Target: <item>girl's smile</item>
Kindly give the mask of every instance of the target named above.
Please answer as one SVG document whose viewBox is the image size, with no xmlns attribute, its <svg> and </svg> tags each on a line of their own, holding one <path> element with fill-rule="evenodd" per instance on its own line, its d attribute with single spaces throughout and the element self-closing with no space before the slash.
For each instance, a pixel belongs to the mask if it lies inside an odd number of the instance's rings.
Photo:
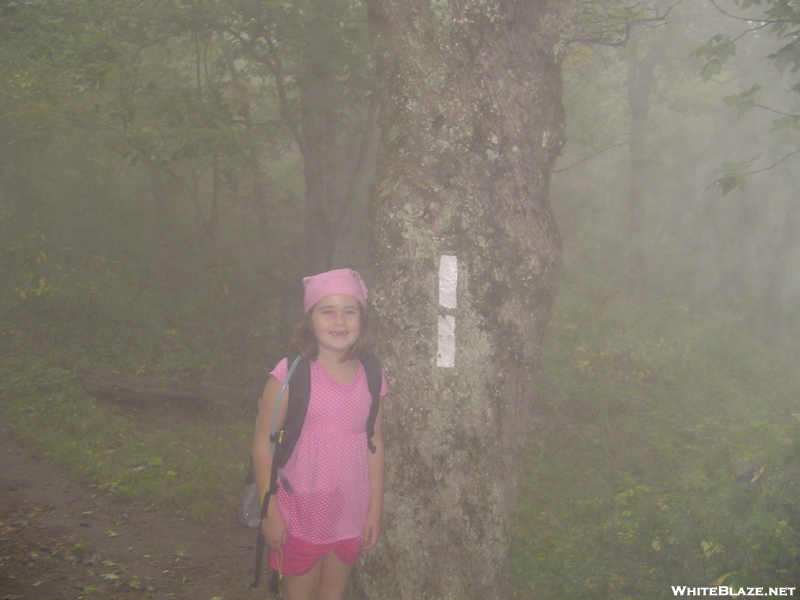
<svg viewBox="0 0 800 600">
<path fill-rule="evenodd" d="M 355 298 L 347 294 L 333 294 L 324 297 L 313 307 L 311 316 L 314 335 L 318 342 L 320 353 L 324 352 L 340 356 L 344 356 L 352 345 L 357 341 L 360 333 L 361 306 Z"/>
</svg>

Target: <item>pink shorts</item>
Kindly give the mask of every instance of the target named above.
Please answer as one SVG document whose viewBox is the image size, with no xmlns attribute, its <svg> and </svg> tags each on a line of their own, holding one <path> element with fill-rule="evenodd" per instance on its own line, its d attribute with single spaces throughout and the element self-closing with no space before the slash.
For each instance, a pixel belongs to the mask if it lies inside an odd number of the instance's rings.
<svg viewBox="0 0 800 600">
<path fill-rule="evenodd" d="M 270 567 L 277 570 L 286 575 L 295 576 L 302 575 L 310 571 L 320 558 L 331 551 L 343 562 L 347 564 L 354 564 L 359 560 L 361 543 L 360 538 L 354 538 L 323 545 L 312 544 L 287 534 L 287 538 L 280 552 L 270 551 Z"/>
</svg>

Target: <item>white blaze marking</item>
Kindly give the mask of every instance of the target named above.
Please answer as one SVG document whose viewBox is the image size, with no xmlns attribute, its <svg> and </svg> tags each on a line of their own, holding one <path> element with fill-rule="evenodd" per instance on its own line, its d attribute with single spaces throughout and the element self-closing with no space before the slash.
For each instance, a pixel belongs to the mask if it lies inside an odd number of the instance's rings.
<svg viewBox="0 0 800 600">
<path fill-rule="evenodd" d="M 442 307 L 453 309 L 457 309 L 457 280 L 458 276 L 457 265 L 457 256 L 442 255 L 440 259 L 439 274 L 439 302 Z"/>
<path fill-rule="evenodd" d="M 439 272 L 439 303 L 441 307 L 453 310 L 457 308 L 457 280 L 458 276 L 457 257 L 449 255 L 442 255 L 440 259 Z M 455 364 L 455 315 L 438 315 L 438 340 L 437 367 L 453 368 Z"/>
<path fill-rule="evenodd" d="M 437 367 L 453 368 L 455 363 L 455 317 L 452 315 L 440 315 L 438 318 L 438 340 Z"/>
</svg>

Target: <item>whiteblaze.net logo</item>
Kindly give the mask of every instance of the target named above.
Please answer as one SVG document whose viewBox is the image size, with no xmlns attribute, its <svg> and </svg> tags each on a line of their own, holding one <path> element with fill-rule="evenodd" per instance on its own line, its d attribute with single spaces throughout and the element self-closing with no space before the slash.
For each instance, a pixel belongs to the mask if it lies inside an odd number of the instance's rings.
<svg viewBox="0 0 800 600">
<path fill-rule="evenodd" d="M 671 586 L 673 595 L 678 596 L 708 596 L 731 597 L 764 597 L 768 596 L 775 597 L 789 597 L 795 595 L 796 587 L 741 587 L 725 586 L 703 587 L 675 586 Z"/>
</svg>

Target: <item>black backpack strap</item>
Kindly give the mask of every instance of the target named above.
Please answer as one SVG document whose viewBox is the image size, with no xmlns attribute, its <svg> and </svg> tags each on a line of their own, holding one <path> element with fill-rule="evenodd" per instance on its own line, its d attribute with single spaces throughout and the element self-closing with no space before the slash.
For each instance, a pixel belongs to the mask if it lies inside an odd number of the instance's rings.
<svg viewBox="0 0 800 600">
<path fill-rule="evenodd" d="M 262 501 L 261 510 L 261 519 L 266 518 L 270 496 L 277 493 L 277 479 L 279 469 L 284 466 L 296 444 L 307 411 L 310 394 L 310 364 L 306 359 L 301 359 L 291 376 L 287 405 L 287 411 L 283 429 L 276 433 L 275 446 L 268 489 Z M 259 525 L 257 532 L 254 581 L 251 587 L 258 588 L 265 549 L 265 541 Z M 291 352 L 286 359 L 288 370 L 298 356 L 298 352 Z M 274 572 L 270 582 L 270 589 L 276 598 L 277 580 Z M 286 431 L 292 432 L 287 436 Z"/>
<path fill-rule="evenodd" d="M 283 468 L 291 455 L 299 438 L 307 412 L 310 396 L 311 379 L 310 370 L 311 366 L 308 360 L 302 359 L 295 370 L 290 383 L 286 416 L 273 457 L 273 468 Z M 296 356 L 296 352 L 289 356 L 290 365 Z"/>
<path fill-rule="evenodd" d="M 371 353 L 366 353 L 359 357 L 366 371 L 367 382 L 372 401 L 367 422 L 367 442 L 370 452 L 374 453 L 377 450 L 371 440 L 374 435 L 374 427 L 380 405 L 380 394 L 382 386 L 382 367 L 379 359 Z"/>
<path fill-rule="evenodd" d="M 302 358 L 296 368 L 289 384 L 289 396 L 286 407 L 286 418 L 283 423 L 283 428 L 276 433 L 275 448 L 275 453 L 272 459 L 272 476 L 270 480 L 270 485 L 272 492 L 276 492 L 278 470 L 284 468 L 299 440 L 308 409 L 308 401 L 311 395 L 311 363 Z M 297 357 L 297 352 L 291 352 L 287 359 L 291 365 Z"/>
</svg>

